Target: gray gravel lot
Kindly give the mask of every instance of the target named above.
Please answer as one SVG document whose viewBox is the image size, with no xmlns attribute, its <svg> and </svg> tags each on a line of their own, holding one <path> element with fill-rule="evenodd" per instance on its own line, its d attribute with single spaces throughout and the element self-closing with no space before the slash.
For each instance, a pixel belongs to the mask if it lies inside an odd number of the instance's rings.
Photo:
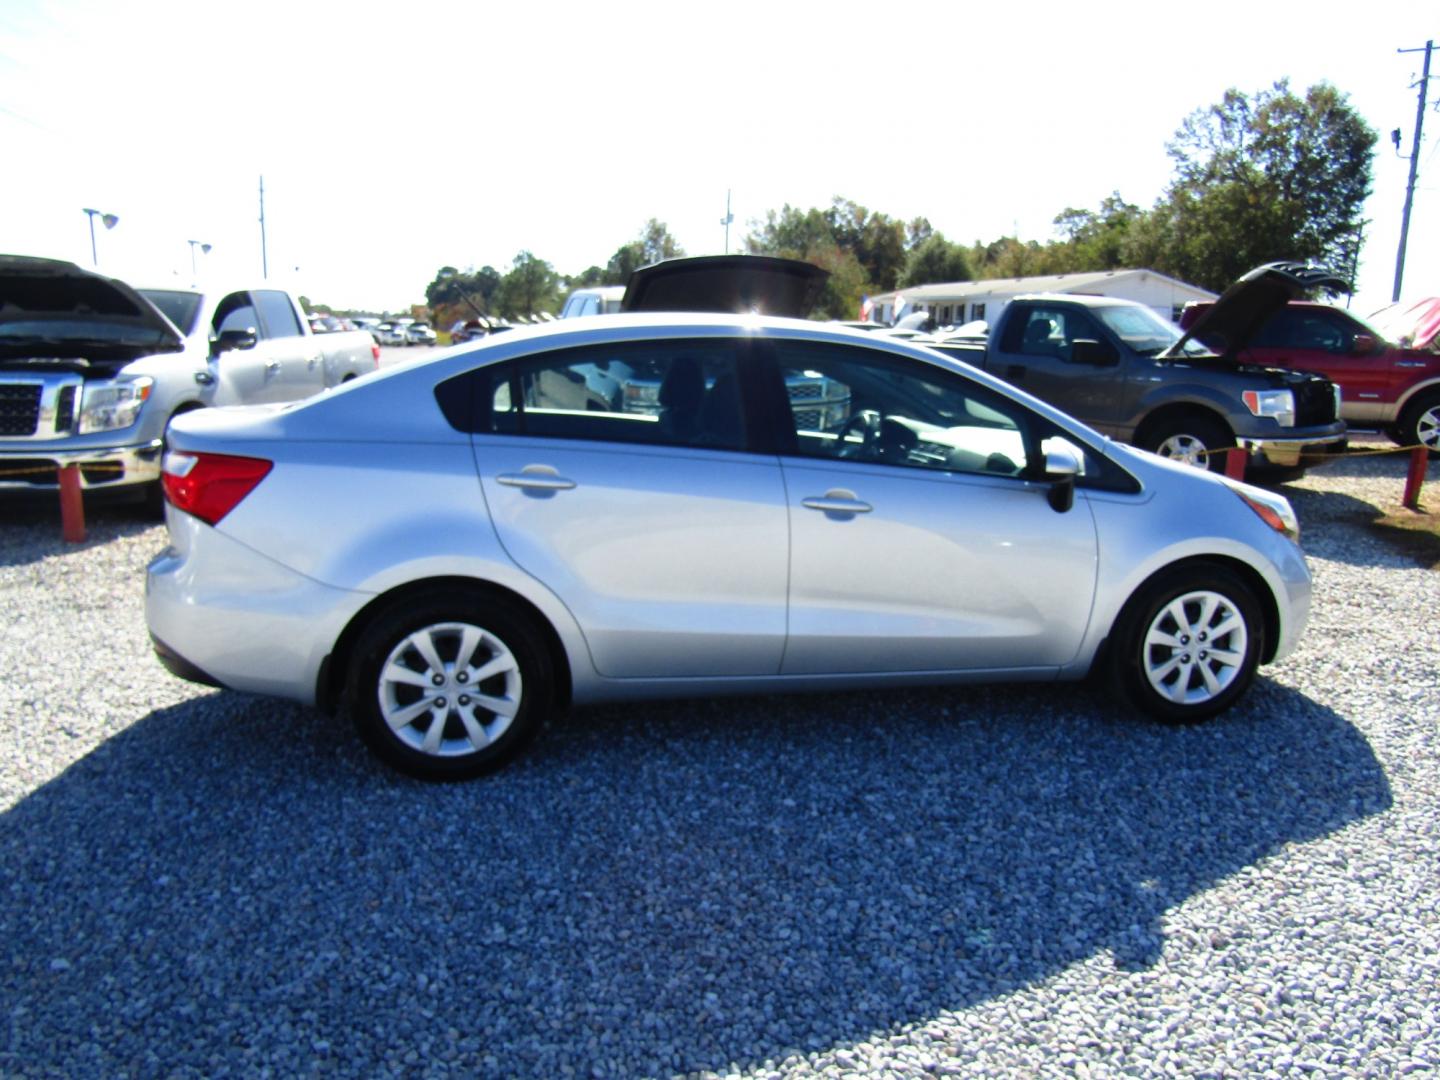
<svg viewBox="0 0 1440 1080">
<path fill-rule="evenodd" d="M 450 1073 L 512 1076 L 721 1074 L 1380 1075 L 1440 1071 L 1440 693 L 1433 614 L 1440 606 L 1440 577 L 1362 528 L 1374 505 L 1398 503 L 1403 461 L 1348 462 L 1285 488 L 1299 511 L 1318 591 L 1303 649 L 1264 677 L 1241 708 L 1203 727 L 1174 730 L 1137 721 L 1081 687 L 1010 687 L 671 703 L 582 711 L 550 727 L 512 768 L 460 787 L 419 785 L 375 765 L 341 722 L 284 703 L 193 686 L 172 678 L 151 658 L 142 615 L 143 568 L 165 539 L 136 509 L 92 509 L 90 543 L 66 547 L 51 508 L 6 508 L 0 539 L 0 855 L 5 896 L 0 911 L 0 1074 L 94 1076 Z"/>
</svg>

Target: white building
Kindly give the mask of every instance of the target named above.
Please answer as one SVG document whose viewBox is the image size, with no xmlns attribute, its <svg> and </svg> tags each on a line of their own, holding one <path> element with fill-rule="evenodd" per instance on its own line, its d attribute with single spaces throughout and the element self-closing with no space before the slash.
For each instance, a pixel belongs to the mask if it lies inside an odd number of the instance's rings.
<svg viewBox="0 0 1440 1080">
<path fill-rule="evenodd" d="M 1120 269 L 1107 271 L 934 284 L 910 287 L 872 297 L 874 322 L 893 323 L 898 305 L 904 314 L 919 310 L 927 311 L 939 326 L 952 326 L 983 319 L 993 324 L 1004 305 L 1017 296 L 1035 293 L 1066 293 L 1115 297 L 1145 304 L 1166 320 L 1178 320 L 1179 313 L 1187 302 L 1215 300 L 1216 294 L 1148 269 Z"/>
</svg>

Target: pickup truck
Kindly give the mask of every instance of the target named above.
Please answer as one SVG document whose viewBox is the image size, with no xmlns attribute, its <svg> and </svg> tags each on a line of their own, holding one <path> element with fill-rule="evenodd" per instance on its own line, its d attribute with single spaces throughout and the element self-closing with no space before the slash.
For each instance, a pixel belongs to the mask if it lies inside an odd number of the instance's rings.
<svg viewBox="0 0 1440 1080">
<path fill-rule="evenodd" d="M 929 346 L 991 372 L 1089 424 L 1099 432 L 1187 464 L 1222 470 L 1224 456 L 1213 452 L 1243 444 L 1253 451 L 1255 466 L 1295 469 L 1310 455 L 1343 450 L 1346 436 L 1337 387 L 1322 376 L 1240 361 L 1234 344 L 1216 354 L 1142 304 L 1107 297 L 1066 294 L 1017 297 L 1005 306 L 984 344 L 944 343 Z M 1198 333 L 1207 325 L 1242 346 L 1259 321 L 1296 294 L 1317 286 L 1314 270 L 1294 264 L 1272 264 L 1251 272 L 1230 288 L 1194 326 Z"/>
<path fill-rule="evenodd" d="M 1293 301 L 1269 317 L 1239 356 L 1244 362 L 1315 372 L 1333 380 L 1342 390 L 1341 415 L 1351 426 L 1380 429 L 1401 446 L 1423 445 L 1440 452 L 1440 353 L 1423 345 L 1432 339 L 1417 340 L 1409 347 L 1388 341 L 1382 332 L 1350 312 L 1327 304 Z M 1191 303 L 1181 312 L 1181 328 L 1191 327 L 1208 310 L 1209 304 Z"/>
<path fill-rule="evenodd" d="M 58 467 L 76 464 L 85 490 L 140 490 L 156 496 L 166 428 L 174 415 L 208 406 L 284 402 L 305 397 L 376 369 L 380 351 L 367 331 L 315 335 L 291 294 L 268 286 L 213 293 L 171 288 L 139 290 L 63 261 L 0 254 L 0 492 L 39 491 L 58 487 Z"/>
</svg>

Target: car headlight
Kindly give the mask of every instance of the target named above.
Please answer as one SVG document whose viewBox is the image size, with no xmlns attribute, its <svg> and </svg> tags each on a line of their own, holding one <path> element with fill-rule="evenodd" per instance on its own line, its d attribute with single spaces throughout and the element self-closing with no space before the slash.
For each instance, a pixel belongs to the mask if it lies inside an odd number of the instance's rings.
<svg viewBox="0 0 1440 1080">
<path fill-rule="evenodd" d="M 1293 427 L 1295 422 L 1294 392 L 1288 390 L 1247 390 L 1242 393 L 1242 400 L 1255 417 L 1272 417 L 1282 427 Z"/>
<path fill-rule="evenodd" d="M 87 383 L 84 389 L 77 433 L 83 434 L 125 428 L 134 424 L 153 387 L 153 379 L 146 376 L 122 382 L 103 382 Z"/>
<path fill-rule="evenodd" d="M 1297 543 L 1300 536 L 1299 522 L 1289 501 L 1278 494 L 1222 476 L 1216 477 L 1254 511 L 1266 525 Z"/>
</svg>

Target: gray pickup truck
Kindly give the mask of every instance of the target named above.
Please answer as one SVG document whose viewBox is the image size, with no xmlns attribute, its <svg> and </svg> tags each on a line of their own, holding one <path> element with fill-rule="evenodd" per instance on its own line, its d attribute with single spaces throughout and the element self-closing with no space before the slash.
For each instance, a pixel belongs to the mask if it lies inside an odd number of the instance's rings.
<svg viewBox="0 0 1440 1080">
<path fill-rule="evenodd" d="M 172 416 L 200 407 L 294 401 L 376 369 L 380 351 L 367 331 L 314 335 L 292 295 L 270 287 L 211 292 L 172 288 L 139 290 L 61 260 L 0 255 L 0 493 L 56 489 L 59 466 L 75 464 L 85 490 L 157 490 L 165 431 Z"/>
<path fill-rule="evenodd" d="M 927 344 L 996 375 L 1075 416 L 1102 433 L 1179 461 L 1220 471 L 1224 456 L 1213 452 L 1242 443 L 1255 452 L 1254 465 L 1293 469 L 1310 456 L 1344 449 L 1347 428 L 1339 418 L 1340 393 L 1331 381 L 1318 375 L 1241 363 L 1235 356 L 1270 313 L 1316 286 L 1333 287 L 1339 280 L 1325 272 L 1295 264 L 1275 264 L 1248 274 L 1224 293 L 1187 334 L 1142 304 L 1107 297 L 1066 294 L 1022 296 L 1006 304 L 984 345 L 963 342 Z M 1195 341 L 1196 333 L 1227 343 L 1216 353 Z"/>
</svg>

